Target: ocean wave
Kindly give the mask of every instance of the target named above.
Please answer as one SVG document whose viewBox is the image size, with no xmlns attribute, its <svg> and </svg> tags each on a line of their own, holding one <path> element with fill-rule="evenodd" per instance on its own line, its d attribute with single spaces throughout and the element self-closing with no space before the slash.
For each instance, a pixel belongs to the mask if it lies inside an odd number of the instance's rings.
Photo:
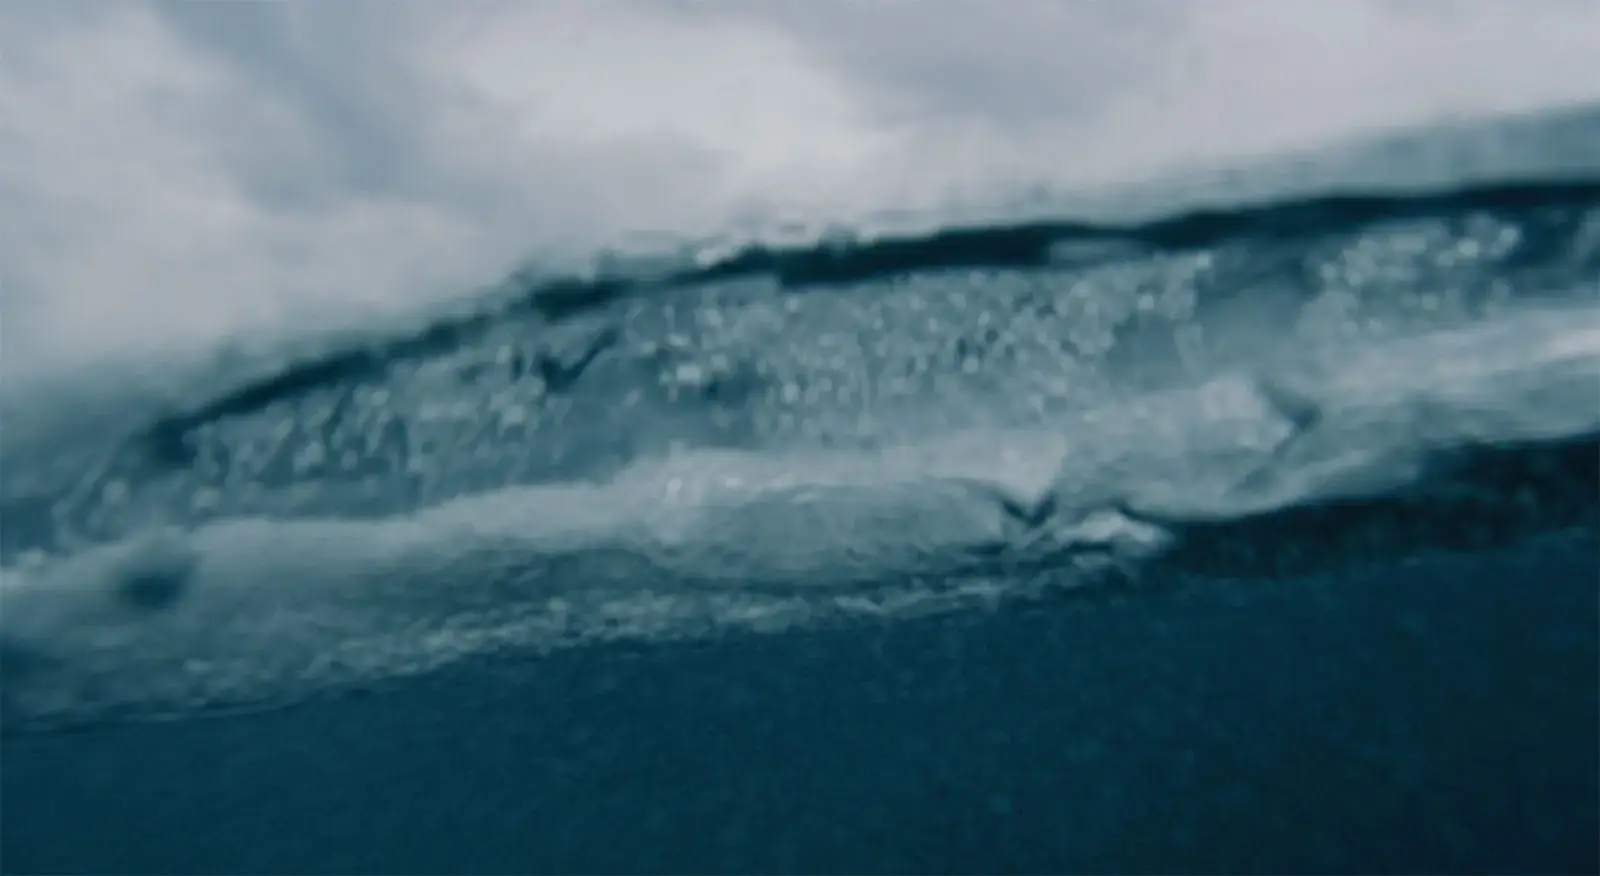
<svg viewBox="0 0 1600 876">
<path fill-rule="evenodd" d="M 508 283 L 520 289 L 502 310 L 432 323 L 420 333 L 314 357 L 238 388 L 204 406 L 162 421 L 155 430 L 184 430 L 206 420 L 255 411 L 323 385 L 380 378 L 389 362 L 435 356 L 472 344 L 501 321 L 529 314 L 548 324 L 620 306 L 622 299 L 734 281 L 755 282 L 782 291 L 886 281 L 930 272 L 1089 270 L 1104 264 L 1177 252 L 1207 251 L 1223 246 L 1290 246 L 1310 238 L 1325 238 L 1380 224 L 1401 224 L 1456 217 L 1503 221 L 1536 238 L 1517 247 L 1560 246 L 1593 219 L 1594 206 L 1600 202 L 1600 180 L 1557 181 L 1540 180 L 1425 193 L 1343 194 L 1228 209 L 1207 209 L 1130 225 L 1054 221 L 940 230 L 916 236 L 856 238 L 837 234 L 824 241 L 790 249 L 754 243 L 705 263 L 693 254 L 637 261 L 598 259 L 586 276 L 547 278 L 515 276 Z M 545 365 L 552 381 L 561 382 L 561 372 L 579 372 L 606 342 L 597 340 L 570 364 Z M 1539 253 L 1524 251 L 1519 257 L 1538 261 Z"/>
<path fill-rule="evenodd" d="M 735 629 L 779 630 L 851 616 L 901 617 L 1070 589 L 1118 575 L 1222 562 L 1217 533 L 1246 534 L 1252 556 L 1280 552 L 1257 531 L 1313 509 L 1340 508 L 1359 517 L 1403 496 L 1420 508 L 1469 510 L 1506 459 L 1539 459 L 1546 476 L 1503 484 L 1494 504 L 1541 485 L 1578 501 L 1552 515 L 1549 501 L 1533 532 L 1594 521 L 1593 459 L 1600 448 L 1600 307 L 1508 315 L 1491 323 L 1373 344 L 1335 363 L 1304 361 L 1293 371 L 1222 374 L 1195 386 L 1084 409 L 1045 428 L 959 431 L 896 446 L 799 451 L 691 450 L 634 462 L 604 481 L 502 488 L 375 519 L 232 517 L 184 530 L 165 529 L 6 570 L 1 632 L 6 726 L 15 729 L 279 703 L 424 672 L 455 661 L 621 638 L 676 639 Z M 1449 541 L 1412 532 L 1402 539 L 1408 549 Z"/>
<path fill-rule="evenodd" d="M 1600 183 L 1581 162 L 1551 159 L 1544 172 L 1417 186 L 1322 186 L 1248 202 L 1176 198 L 1167 212 L 1101 210 L 1086 220 L 1037 219 L 819 237 L 798 245 L 689 246 L 652 258 L 607 257 L 562 278 L 522 272 L 471 311 L 227 359 L 139 393 L 105 373 L 67 390 L 7 387 L 0 438 L 0 716 L 7 731 L 270 705 L 390 681 L 453 663 L 619 639 L 653 641 L 994 606 L 1103 583 L 1262 575 L 1531 537 L 1600 522 Z M 1537 142 L 1592 141 L 1600 128 L 1589 113 Z"/>
<path fill-rule="evenodd" d="M 969 231 L 836 250 L 750 251 L 673 284 L 583 286 L 590 305 L 441 322 L 426 332 L 295 361 L 212 392 L 179 392 L 158 404 L 57 404 L 56 394 L 37 394 L 31 402 L 69 410 L 53 428 L 31 428 L 52 418 L 6 411 L 7 474 L 0 492 L 0 558 L 31 549 L 59 551 L 126 535 L 153 521 L 179 525 L 235 514 L 388 514 L 504 485 L 607 476 L 629 462 L 680 446 L 760 448 L 818 444 L 872 445 L 959 427 L 1020 426 L 1126 395 L 1183 385 L 1229 368 L 1267 369 L 1310 350 L 1335 359 L 1370 339 L 1482 322 L 1524 307 L 1591 302 L 1600 268 L 1600 199 L 1591 184 L 1496 186 L 1414 199 L 1331 197 L 1112 230 L 1058 224 Z M 516 299 L 529 308 L 566 287 L 541 286 Z"/>
</svg>

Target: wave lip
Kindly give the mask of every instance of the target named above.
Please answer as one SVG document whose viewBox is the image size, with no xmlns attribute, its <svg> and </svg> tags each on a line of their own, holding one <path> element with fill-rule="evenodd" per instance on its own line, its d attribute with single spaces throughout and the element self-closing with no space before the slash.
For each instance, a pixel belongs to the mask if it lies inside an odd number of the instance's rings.
<svg viewBox="0 0 1600 876">
<path fill-rule="evenodd" d="M 774 629 L 866 612 L 899 616 L 1029 592 L 1159 567 L 1194 531 L 1336 503 L 1379 499 L 1475 468 L 1485 448 L 1600 442 L 1600 308 L 1519 313 L 1472 328 L 1402 339 L 1266 376 L 1244 372 L 1083 412 L 1038 429 L 958 432 L 895 448 L 793 452 L 695 451 L 637 463 L 608 481 L 503 489 L 377 520 L 240 518 L 140 536 L 39 565 L 5 568 L 0 633 L 5 725 L 8 729 L 171 715 L 286 701 L 405 676 L 468 657 L 535 651 L 598 639 L 694 637 L 729 628 Z"/>
<path fill-rule="evenodd" d="M 1556 174 L 1407 194 L 1394 186 L 1113 222 L 1024 221 L 792 247 L 748 247 L 709 260 L 550 281 L 514 277 L 495 306 L 465 314 L 439 314 L 415 332 L 374 330 L 365 339 L 318 339 L 222 365 L 197 383 L 167 373 L 139 391 L 98 375 L 93 386 L 27 393 L 11 380 L 0 394 L 0 563 L 34 550 L 61 551 L 130 536 L 157 519 L 181 526 L 232 516 L 381 516 L 507 485 L 607 477 L 629 461 L 680 445 L 756 448 L 814 443 L 883 443 L 958 426 L 1023 425 L 1110 394 L 1183 383 L 1220 370 L 1251 370 L 1286 409 L 1296 405 L 1294 379 L 1268 367 L 1280 350 L 1297 357 L 1317 344 L 1359 353 L 1367 332 L 1398 334 L 1494 320 L 1505 309 L 1591 302 L 1600 260 L 1600 189 L 1592 176 Z"/>
<path fill-rule="evenodd" d="M 613 272 L 602 262 L 588 275 L 544 277 L 517 273 L 504 284 L 513 292 L 502 310 L 435 322 L 420 332 L 312 356 L 235 388 L 205 406 L 164 417 L 148 427 L 147 439 L 155 447 L 172 448 L 195 426 L 222 416 L 258 410 L 312 388 L 336 382 L 379 380 L 393 361 L 435 355 L 487 334 L 501 320 L 530 314 L 551 323 L 569 319 L 643 295 L 758 277 L 790 291 L 935 271 L 1057 268 L 1115 261 L 1130 254 L 1192 251 L 1246 239 L 1267 243 L 1328 236 L 1375 223 L 1396 223 L 1442 215 L 1558 215 L 1581 212 L 1600 202 L 1600 181 L 1580 178 L 1481 185 L 1419 193 L 1359 192 L 1275 201 L 1229 209 L 1204 208 L 1151 220 L 1123 223 L 1053 220 L 944 229 L 914 236 L 832 240 L 797 248 L 750 244 L 705 264 L 657 266 L 643 274 Z M 564 374 L 582 371 L 582 363 L 600 351 L 591 347 L 574 365 L 541 359 L 538 366 Z"/>
</svg>

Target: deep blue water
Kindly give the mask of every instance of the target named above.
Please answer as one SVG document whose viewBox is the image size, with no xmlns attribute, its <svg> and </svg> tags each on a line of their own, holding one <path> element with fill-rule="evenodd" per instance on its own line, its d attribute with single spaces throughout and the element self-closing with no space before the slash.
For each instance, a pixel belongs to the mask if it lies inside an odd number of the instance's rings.
<svg viewBox="0 0 1600 876">
<path fill-rule="evenodd" d="M 325 331 L 164 370 L 154 386 L 109 371 L 1 392 L 0 868 L 7 872 L 1595 872 L 1600 863 L 1600 274 L 1600 111 L 1589 108 L 1469 130 L 1449 129 L 1179 187 L 1020 208 L 998 219 L 837 235 L 790 246 L 752 240 L 519 271 L 471 308 L 348 332 Z"/>
<path fill-rule="evenodd" d="M 4 865 L 8 872 L 1327 872 L 1594 872 L 1600 840 L 1597 528 L 1584 531 L 1521 547 L 1308 579 L 1228 584 L 850 630 L 771 637 L 733 637 L 707 646 L 582 649 L 491 672 L 450 672 L 390 693 L 252 716 L 5 741 Z"/>
</svg>

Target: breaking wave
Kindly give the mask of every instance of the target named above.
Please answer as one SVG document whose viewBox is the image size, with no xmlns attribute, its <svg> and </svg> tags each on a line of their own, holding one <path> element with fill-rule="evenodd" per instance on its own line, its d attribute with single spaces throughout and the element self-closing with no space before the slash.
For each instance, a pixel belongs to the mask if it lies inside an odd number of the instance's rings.
<svg viewBox="0 0 1600 876">
<path fill-rule="evenodd" d="M 1509 177 L 1468 170 L 1428 188 L 1327 186 L 1250 201 L 1182 203 L 1140 218 L 1042 219 L 821 238 L 801 245 L 694 246 L 650 257 L 606 257 L 567 277 L 521 272 L 467 313 L 433 314 L 427 323 L 228 355 L 153 389 L 123 387 L 114 376 L 7 395 L 0 500 L 0 688 L 7 731 L 273 705 L 426 672 L 446 664 L 626 638 L 651 641 L 986 608 L 1112 582 L 1121 587 L 1216 575 L 1269 577 L 1388 555 L 1471 548 L 1600 522 L 1600 175 L 1566 166 Z M 1562 136 L 1600 148 L 1594 113 L 1560 119 Z"/>
</svg>

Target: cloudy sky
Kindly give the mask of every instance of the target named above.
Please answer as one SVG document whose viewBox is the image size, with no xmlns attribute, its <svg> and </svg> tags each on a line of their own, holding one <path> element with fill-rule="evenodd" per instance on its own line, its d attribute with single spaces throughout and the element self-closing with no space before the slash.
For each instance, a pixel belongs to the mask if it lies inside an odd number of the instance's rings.
<svg viewBox="0 0 1600 876">
<path fill-rule="evenodd" d="M 844 221 L 885 207 L 927 208 L 1020 181 L 1070 185 L 1135 177 L 1156 168 L 1307 144 L 1356 130 L 1600 98 L 1592 65 L 1600 5 L 1586 0 L 1002 0 L 614 0 L 177 3 L 0 0 L 0 342 L 7 368 L 46 368 L 112 354 L 201 349 L 230 334 L 402 308 L 492 282 L 530 253 L 586 251 L 639 231 L 700 234 L 783 217 Z"/>
</svg>

